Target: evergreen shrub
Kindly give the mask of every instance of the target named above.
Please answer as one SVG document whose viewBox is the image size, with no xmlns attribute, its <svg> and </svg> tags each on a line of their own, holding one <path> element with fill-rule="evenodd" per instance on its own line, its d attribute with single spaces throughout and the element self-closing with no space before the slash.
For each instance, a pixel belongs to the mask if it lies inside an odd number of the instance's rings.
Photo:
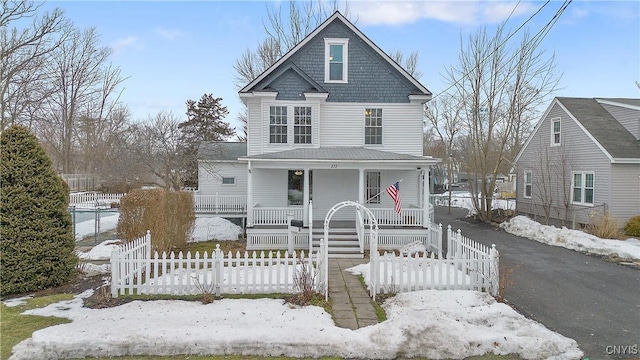
<svg viewBox="0 0 640 360">
<path fill-rule="evenodd" d="M 75 238 L 73 233 L 71 216 L 68 210 L 69 194 L 68 186 L 56 172 L 51 161 L 35 136 L 31 134 L 27 128 L 20 126 L 11 126 L 2 132 L 0 136 L 0 268 L 0 295 L 4 295 L 34 291 L 62 285 L 77 273 L 75 269 L 78 260 L 75 254 Z"/>
<path fill-rule="evenodd" d="M 624 227 L 625 235 L 630 236 L 636 237 L 640 237 L 640 216 L 635 216 L 631 218 L 630 218 Z"/>
</svg>

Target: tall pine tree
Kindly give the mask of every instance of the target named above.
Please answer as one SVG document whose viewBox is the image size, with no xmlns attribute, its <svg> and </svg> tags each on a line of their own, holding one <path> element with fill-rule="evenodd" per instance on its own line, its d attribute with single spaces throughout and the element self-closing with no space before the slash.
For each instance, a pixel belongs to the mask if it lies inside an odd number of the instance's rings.
<svg viewBox="0 0 640 360">
<path fill-rule="evenodd" d="M 185 160 L 185 185 L 192 186 L 197 185 L 197 153 L 199 145 L 203 141 L 223 141 L 234 135 L 235 131 L 228 123 L 222 120 L 229 114 L 227 107 L 221 104 L 223 98 L 216 98 L 211 94 L 204 94 L 198 102 L 191 100 L 186 100 L 187 110 L 187 116 L 188 120 L 179 124 L 181 135 L 180 141 L 182 150 L 182 155 Z"/>
<path fill-rule="evenodd" d="M 58 176 L 50 159 L 36 138 L 27 128 L 20 126 L 10 126 L 0 136 L 0 191 L 0 295 L 33 291 L 60 285 L 69 280 L 76 271 L 75 239 L 72 229 L 71 217 L 67 209 L 69 200 L 68 187 L 62 178 Z"/>
</svg>

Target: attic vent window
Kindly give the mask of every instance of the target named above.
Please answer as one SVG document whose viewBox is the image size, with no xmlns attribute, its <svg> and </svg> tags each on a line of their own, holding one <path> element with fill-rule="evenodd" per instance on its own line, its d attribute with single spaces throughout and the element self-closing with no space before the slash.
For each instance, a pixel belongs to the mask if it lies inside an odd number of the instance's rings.
<svg viewBox="0 0 640 360">
<path fill-rule="evenodd" d="M 325 39 L 325 83 L 347 83 L 348 77 L 348 43 L 349 39 L 337 39 Z"/>
</svg>

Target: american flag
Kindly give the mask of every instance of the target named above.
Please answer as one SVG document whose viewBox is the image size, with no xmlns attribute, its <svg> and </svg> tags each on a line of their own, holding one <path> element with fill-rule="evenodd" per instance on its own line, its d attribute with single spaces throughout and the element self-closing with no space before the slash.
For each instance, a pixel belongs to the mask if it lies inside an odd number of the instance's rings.
<svg viewBox="0 0 640 360">
<path fill-rule="evenodd" d="M 401 213 L 401 210 L 399 182 L 396 182 L 385 189 L 394 202 L 395 206 L 395 212 L 399 214 Z"/>
</svg>

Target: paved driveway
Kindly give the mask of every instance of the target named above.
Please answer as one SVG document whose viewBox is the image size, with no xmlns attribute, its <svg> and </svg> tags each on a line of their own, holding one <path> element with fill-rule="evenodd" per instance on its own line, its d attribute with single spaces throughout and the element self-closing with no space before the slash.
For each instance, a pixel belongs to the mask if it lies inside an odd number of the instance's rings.
<svg viewBox="0 0 640 360">
<path fill-rule="evenodd" d="M 591 359 L 609 359 L 640 358 L 640 280 L 640 271 L 570 250 L 551 246 L 509 234 L 493 226 L 464 219 L 467 210 L 452 208 L 452 214 L 447 214 L 447 207 L 437 207 L 435 213 L 436 223 L 442 223 L 444 228 L 450 224 L 455 229 L 460 229 L 464 235 L 486 245 L 495 244 L 500 253 L 501 267 L 506 266 L 513 269 L 510 279 L 512 283 L 506 292 L 506 300 L 524 315 L 565 336 L 575 339 L 587 357 Z M 616 353 L 635 345 L 635 354 L 624 356 Z"/>
</svg>

